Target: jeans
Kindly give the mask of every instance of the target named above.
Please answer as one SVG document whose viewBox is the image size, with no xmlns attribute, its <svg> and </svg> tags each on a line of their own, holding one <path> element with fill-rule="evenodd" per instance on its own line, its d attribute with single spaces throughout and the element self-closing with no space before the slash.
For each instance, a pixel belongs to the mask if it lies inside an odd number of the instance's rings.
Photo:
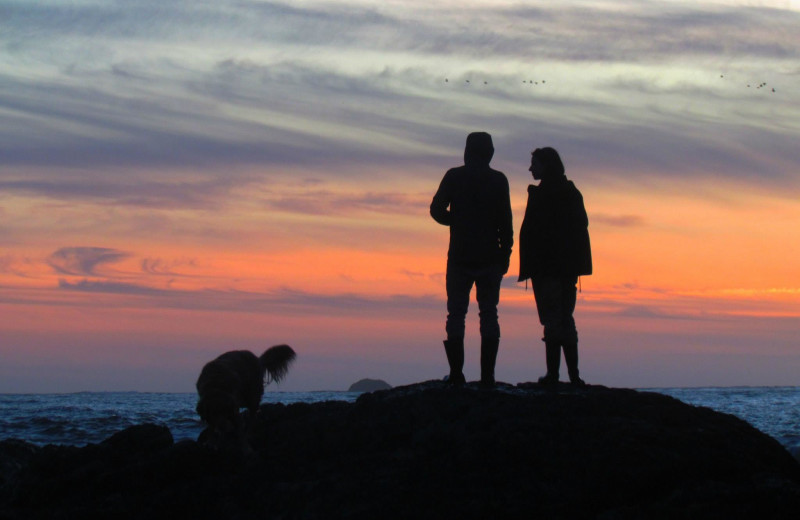
<svg viewBox="0 0 800 520">
<path fill-rule="evenodd" d="M 476 296 L 479 308 L 480 328 L 481 339 L 499 339 L 500 335 L 497 308 L 501 282 L 504 274 L 502 266 L 498 264 L 476 267 L 455 263 L 448 263 L 446 281 L 448 315 L 446 325 L 447 339 L 463 338 L 465 334 L 465 321 L 469 303 L 470 292 L 474 283 L 476 290 Z"/>
<path fill-rule="evenodd" d="M 561 345 L 577 344 L 578 336 L 573 314 L 576 305 L 577 289 L 577 277 L 567 277 L 563 278 L 543 276 L 537 276 L 532 279 L 533 290 L 540 322 L 544 327 L 544 342 L 551 342 Z"/>
</svg>

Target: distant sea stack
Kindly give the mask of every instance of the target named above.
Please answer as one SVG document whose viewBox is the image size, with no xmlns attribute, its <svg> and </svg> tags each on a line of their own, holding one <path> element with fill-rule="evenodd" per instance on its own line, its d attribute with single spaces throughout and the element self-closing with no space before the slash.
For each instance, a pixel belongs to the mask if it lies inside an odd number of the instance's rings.
<svg viewBox="0 0 800 520">
<path fill-rule="evenodd" d="M 389 390 L 393 387 L 383 380 L 365 378 L 351 385 L 348 390 L 350 392 L 372 392 L 382 390 Z"/>
<path fill-rule="evenodd" d="M 0 520 L 109 518 L 148 520 L 156 518 L 228 519 L 441 519 L 593 519 L 616 520 L 661 519 L 796 519 L 800 506 L 800 464 L 775 440 L 736 417 L 693 406 L 661 394 L 596 386 L 543 388 L 535 384 L 503 385 L 489 391 L 474 383 L 455 388 L 433 381 L 360 395 L 355 402 L 335 401 L 290 404 L 261 404 L 250 439 L 253 452 L 208 448 L 190 440 L 175 443 L 166 426 L 142 425 L 123 430 L 103 442 L 80 448 L 65 446 L 36 447 L 21 441 L 0 441 Z"/>
</svg>

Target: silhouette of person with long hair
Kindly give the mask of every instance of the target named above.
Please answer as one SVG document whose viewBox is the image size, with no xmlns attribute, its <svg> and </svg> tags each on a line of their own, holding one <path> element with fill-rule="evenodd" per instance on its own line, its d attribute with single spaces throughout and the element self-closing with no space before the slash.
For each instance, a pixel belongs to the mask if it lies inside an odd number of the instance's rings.
<svg viewBox="0 0 800 520">
<path fill-rule="evenodd" d="M 592 274 L 592 263 L 587 216 L 582 195 L 573 182 L 567 179 L 561 158 L 554 148 L 536 148 L 532 153 L 530 169 L 534 179 L 541 181 L 538 185 L 529 185 L 527 206 L 519 237 L 520 265 L 519 281 L 531 279 L 540 323 L 544 328 L 547 374 L 539 379 L 540 384 L 558 384 L 562 348 L 571 384 L 579 386 L 586 385 L 579 375 L 578 360 L 578 335 L 573 314 L 576 303 L 578 276 Z"/>
<path fill-rule="evenodd" d="M 450 370 L 447 383 L 458 385 L 466 382 L 463 374 L 465 322 L 471 289 L 475 284 L 480 320 L 481 350 L 481 383 L 485 386 L 495 386 L 494 374 L 500 336 L 497 309 L 502 278 L 508 270 L 513 238 L 512 216 L 508 180 L 502 172 L 492 169 L 489 165 L 494 153 L 491 136 L 483 131 L 468 134 L 464 154 L 464 165 L 448 170 L 444 176 L 430 206 L 430 214 L 439 223 L 450 227 L 450 236 L 446 276 L 447 310 L 445 350 Z"/>
</svg>

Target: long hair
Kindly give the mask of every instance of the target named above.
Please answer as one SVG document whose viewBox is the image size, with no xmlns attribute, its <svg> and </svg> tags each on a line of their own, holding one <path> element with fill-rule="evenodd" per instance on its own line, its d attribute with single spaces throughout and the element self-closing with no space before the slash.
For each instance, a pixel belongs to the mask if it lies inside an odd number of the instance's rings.
<svg viewBox="0 0 800 520">
<path fill-rule="evenodd" d="M 544 168 L 547 177 L 558 177 L 565 174 L 565 169 L 562 161 L 557 151 L 551 147 L 536 148 L 532 153 L 533 156 L 537 158 Z"/>
</svg>

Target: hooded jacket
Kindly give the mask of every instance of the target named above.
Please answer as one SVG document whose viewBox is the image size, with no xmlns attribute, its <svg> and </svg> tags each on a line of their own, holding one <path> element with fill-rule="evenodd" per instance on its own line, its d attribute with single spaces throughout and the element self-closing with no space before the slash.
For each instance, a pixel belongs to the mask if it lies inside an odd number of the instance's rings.
<svg viewBox="0 0 800 520">
<path fill-rule="evenodd" d="M 430 205 L 430 214 L 439 223 L 450 227 L 450 238 L 448 254 L 448 262 L 479 266 L 501 263 L 507 266 L 513 243 L 513 229 L 508 180 L 503 173 L 488 167 L 494 151 L 489 133 L 471 133 L 467 139 L 464 156 L 465 165 L 447 171 Z"/>
<path fill-rule="evenodd" d="M 528 202 L 519 237 L 520 255 L 520 268 L 519 281 L 539 276 L 560 277 L 568 277 L 592 274 L 592 262 L 588 226 L 588 218 L 580 191 L 563 174 L 537 185 L 529 185 L 528 190 Z"/>
</svg>

